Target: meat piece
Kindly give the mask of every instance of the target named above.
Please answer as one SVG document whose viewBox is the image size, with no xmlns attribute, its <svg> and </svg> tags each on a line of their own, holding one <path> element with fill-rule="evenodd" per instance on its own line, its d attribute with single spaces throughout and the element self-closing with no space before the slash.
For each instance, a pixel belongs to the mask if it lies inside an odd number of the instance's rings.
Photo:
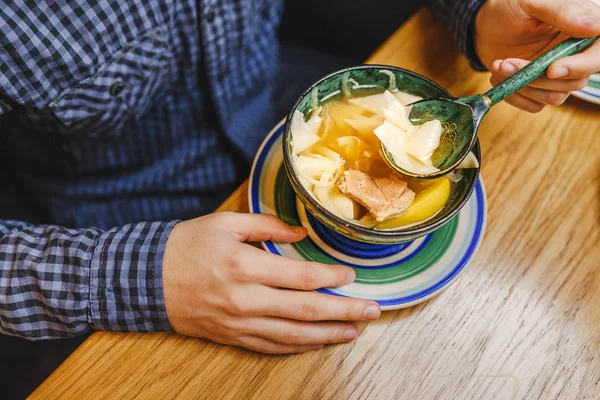
<svg viewBox="0 0 600 400">
<path fill-rule="evenodd" d="M 377 222 L 376 218 L 370 213 L 368 211 L 360 220 L 360 222 L 362 222 L 366 224 L 371 224 L 369 223 Z"/>
<path fill-rule="evenodd" d="M 352 199 L 364 206 L 376 220 L 380 221 L 402 215 L 412 203 L 414 199 L 415 193 L 407 187 L 407 183 L 395 177 L 383 178 L 372 178 L 361 171 L 349 169 L 343 176 L 338 183 L 339 190 Z"/>
</svg>

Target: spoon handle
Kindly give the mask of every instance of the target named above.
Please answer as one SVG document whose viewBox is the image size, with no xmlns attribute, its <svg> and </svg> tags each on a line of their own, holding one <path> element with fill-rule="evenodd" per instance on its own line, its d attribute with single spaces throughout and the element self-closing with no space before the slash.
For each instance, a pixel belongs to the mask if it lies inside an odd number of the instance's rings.
<svg viewBox="0 0 600 400">
<path fill-rule="evenodd" d="M 545 74 L 549 66 L 559 59 L 576 54 L 590 46 L 599 38 L 594 36 L 594 38 L 580 39 L 571 38 L 561 43 L 536 59 L 513 75 L 491 89 L 485 94 L 491 101 L 491 105 L 495 105 Z"/>
</svg>

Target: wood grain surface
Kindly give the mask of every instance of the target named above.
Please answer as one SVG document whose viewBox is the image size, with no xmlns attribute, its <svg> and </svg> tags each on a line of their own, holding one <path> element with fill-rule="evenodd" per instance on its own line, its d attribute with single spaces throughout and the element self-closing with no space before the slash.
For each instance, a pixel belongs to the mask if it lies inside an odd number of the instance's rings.
<svg viewBox="0 0 600 400">
<path fill-rule="evenodd" d="M 292 356 L 267 356 L 171 334 L 94 334 L 35 391 L 31 398 L 168 399 L 247 399 L 523 399 L 600 399 L 600 108 L 572 98 L 566 105 L 531 115 L 500 103 L 486 118 L 480 132 L 483 155 L 483 172 L 489 203 L 489 219 L 483 244 L 471 265 L 450 288 L 428 302 L 403 310 L 385 312 L 378 322 L 358 324 L 362 333 L 355 343 L 327 347 L 321 351 Z M 371 63 L 389 64 L 414 70 L 437 81 L 457 97 L 487 90 L 489 74 L 472 72 L 445 30 L 423 9 L 402 27 L 367 61 Z M 247 211 L 247 185 L 241 186 L 219 210 Z"/>
</svg>

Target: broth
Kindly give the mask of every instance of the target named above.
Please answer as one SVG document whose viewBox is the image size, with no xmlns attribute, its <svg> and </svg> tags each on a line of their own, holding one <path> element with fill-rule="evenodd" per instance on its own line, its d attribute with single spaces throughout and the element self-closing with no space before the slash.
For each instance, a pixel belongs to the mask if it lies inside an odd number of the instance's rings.
<svg viewBox="0 0 600 400">
<path fill-rule="evenodd" d="M 301 183 L 324 207 L 338 216 L 355 223 L 381 229 L 397 229 L 422 222 L 435 216 L 446 205 L 452 189 L 452 182 L 447 176 L 434 181 L 422 182 L 407 180 L 388 166 L 381 153 L 381 142 L 375 132 L 387 119 L 374 111 L 373 107 L 365 107 L 362 100 L 373 92 L 358 96 L 347 96 L 340 100 L 331 100 L 311 112 L 308 119 L 297 111 L 292 122 L 292 141 L 294 166 Z M 393 93 L 403 107 L 421 98 L 402 92 Z M 399 213 L 393 214 L 393 210 L 387 210 L 394 204 L 410 205 Z M 388 205 L 376 197 L 383 195 L 393 196 Z M 373 202 L 377 203 L 378 210 L 385 210 L 375 213 Z M 407 115 L 409 111 L 401 110 Z"/>
</svg>

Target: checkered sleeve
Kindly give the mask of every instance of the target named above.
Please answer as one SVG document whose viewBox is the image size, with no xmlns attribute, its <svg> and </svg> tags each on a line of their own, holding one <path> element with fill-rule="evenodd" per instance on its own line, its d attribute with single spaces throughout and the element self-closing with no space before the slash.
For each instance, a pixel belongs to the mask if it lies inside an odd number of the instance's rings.
<svg viewBox="0 0 600 400">
<path fill-rule="evenodd" d="M 485 71 L 486 67 L 481 62 L 475 50 L 475 18 L 479 10 L 486 0 L 430 0 L 430 7 L 435 15 L 447 25 L 455 39 L 461 50 L 468 58 L 473 69 L 480 71 Z"/>
<path fill-rule="evenodd" d="M 70 337 L 96 329 L 115 331 L 133 331 L 142 332 L 163 331 L 171 328 L 166 315 L 162 286 L 162 261 L 167 239 L 176 222 L 157 222 L 132 224 L 106 231 L 95 229 L 75 230 L 52 226 L 37 226 L 15 221 L 0 221 L 0 333 L 22 337 L 32 340 L 50 339 Z"/>
</svg>

